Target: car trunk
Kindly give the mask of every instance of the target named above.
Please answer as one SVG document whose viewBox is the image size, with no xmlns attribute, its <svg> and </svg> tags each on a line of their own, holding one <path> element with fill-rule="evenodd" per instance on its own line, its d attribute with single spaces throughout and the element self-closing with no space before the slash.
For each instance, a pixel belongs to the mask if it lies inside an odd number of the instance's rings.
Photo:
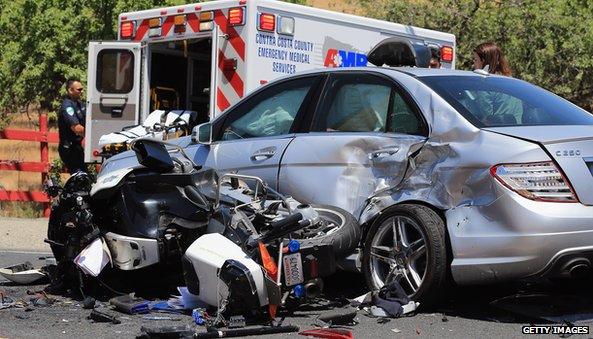
<svg viewBox="0 0 593 339">
<path fill-rule="evenodd" d="M 486 130 L 523 139 L 539 143 L 550 155 L 560 167 L 570 182 L 577 195 L 580 202 L 586 205 L 593 205 L 593 126 L 589 125 L 571 125 L 569 126 L 532 126 L 510 127 L 500 127 L 486 128 Z"/>
</svg>

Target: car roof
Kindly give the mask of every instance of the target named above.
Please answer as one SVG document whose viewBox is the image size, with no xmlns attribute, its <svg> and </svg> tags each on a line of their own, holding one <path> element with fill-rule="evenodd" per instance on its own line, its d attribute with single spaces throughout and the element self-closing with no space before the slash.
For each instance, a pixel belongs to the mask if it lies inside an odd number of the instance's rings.
<svg viewBox="0 0 593 339">
<path fill-rule="evenodd" d="M 383 73 L 389 75 L 390 73 L 397 72 L 404 73 L 410 76 L 415 77 L 440 76 L 486 76 L 484 75 L 473 71 L 469 71 L 446 69 L 434 69 L 410 67 L 384 67 L 369 66 L 365 67 L 355 67 L 333 68 L 324 68 L 311 70 L 300 72 L 294 75 L 299 75 L 344 72 L 359 71 L 366 72 L 373 71 Z M 290 78 L 290 75 L 280 78 Z M 488 75 L 489 76 L 498 76 L 493 74 Z"/>
</svg>

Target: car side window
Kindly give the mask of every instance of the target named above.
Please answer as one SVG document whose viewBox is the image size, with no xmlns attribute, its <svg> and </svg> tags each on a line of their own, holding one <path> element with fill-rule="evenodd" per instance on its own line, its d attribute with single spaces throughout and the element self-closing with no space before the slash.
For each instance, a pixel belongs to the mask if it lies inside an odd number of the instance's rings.
<svg viewBox="0 0 593 339">
<path fill-rule="evenodd" d="M 394 89 L 391 102 L 391 108 L 389 114 L 387 131 L 389 132 L 416 135 L 421 135 L 425 134 L 423 131 L 423 123 L 415 112 L 405 100 L 399 92 Z"/>
<path fill-rule="evenodd" d="M 350 73 L 348 74 L 332 74 L 328 82 L 323 100 L 314 121 L 313 130 L 328 132 L 390 132 L 410 134 L 421 134 L 422 128 L 422 123 L 391 81 L 375 75 L 362 73 Z"/>
<path fill-rule="evenodd" d="M 391 90 L 391 85 L 386 81 L 378 77 L 360 73 L 350 74 L 332 74 L 326 86 L 326 92 L 315 119 L 314 130 L 318 131 L 339 132 L 357 132 L 384 131 L 386 122 Z"/>
<path fill-rule="evenodd" d="M 289 133 L 292 125 L 308 93 L 315 81 L 315 77 L 307 77 L 284 82 L 270 87 L 260 92 L 233 110 L 225 120 L 222 129 L 222 133 L 220 140 L 224 141 L 229 140 L 283 135 Z"/>
</svg>

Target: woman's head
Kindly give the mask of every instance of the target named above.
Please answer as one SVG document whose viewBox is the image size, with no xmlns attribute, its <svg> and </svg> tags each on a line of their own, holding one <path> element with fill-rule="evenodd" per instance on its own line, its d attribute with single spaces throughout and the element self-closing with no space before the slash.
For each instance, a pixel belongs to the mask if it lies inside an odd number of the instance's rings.
<svg viewBox="0 0 593 339">
<path fill-rule="evenodd" d="M 510 76 L 512 72 L 501 50 L 495 43 L 491 42 L 486 42 L 477 46 L 474 50 L 474 69 L 483 69 L 487 65 L 489 65 L 489 73 L 501 74 L 506 76 Z"/>
</svg>

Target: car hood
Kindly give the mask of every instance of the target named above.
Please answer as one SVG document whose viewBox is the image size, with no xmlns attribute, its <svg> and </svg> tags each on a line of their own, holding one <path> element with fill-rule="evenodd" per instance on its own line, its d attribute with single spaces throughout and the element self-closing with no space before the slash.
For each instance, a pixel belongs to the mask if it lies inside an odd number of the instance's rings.
<svg viewBox="0 0 593 339">
<path fill-rule="evenodd" d="M 486 128 L 485 130 L 510 136 L 538 143 L 545 149 L 561 168 L 564 173 L 569 180 L 581 203 L 588 205 L 593 205 L 593 126 L 589 125 L 571 125 L 567 126 L 537 126 L 503 127 Z"/>
</svg>

